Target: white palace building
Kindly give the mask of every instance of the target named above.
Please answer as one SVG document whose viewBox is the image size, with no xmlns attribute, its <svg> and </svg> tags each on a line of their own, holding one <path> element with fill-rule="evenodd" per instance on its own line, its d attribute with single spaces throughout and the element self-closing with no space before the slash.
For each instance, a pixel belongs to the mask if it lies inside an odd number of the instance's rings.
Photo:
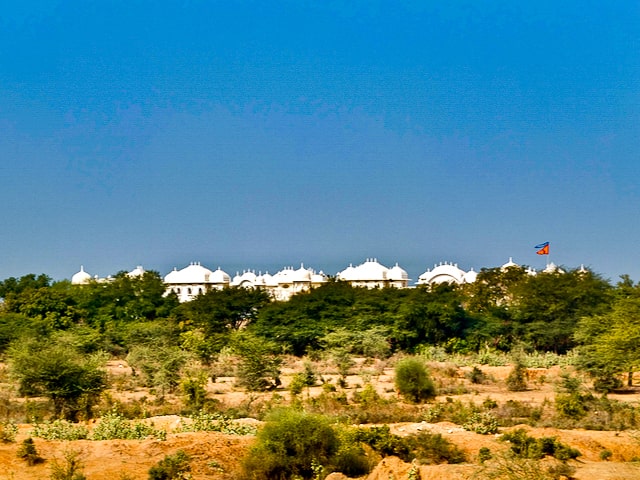
<svg viewBox="0 0 640 480">
<path fill-rule="evenodd" d="M 214 272 L 197 262 L 193 262 L 180 270 L 176 268 L 165 276 L 166 294 L 175 293 L 181 302 L 190 301 L 199 295 L 211 290 L 220 290 L 228 287 L 261 288 L 269 292 L 274 300 L 287 301 L 294 295 L 320 286 L 328 281 L 328 276 L 321 271 L 317 272 L 302 265 L 297 269 L 286 267 L 273 275 L 252 270 L 237 273 L 233 278 L 219 267 Z M 374 258 L 370 258 L 358 266 L 351 265 L 336 274 L 335 278 L 356 287 L 375 288 L 391 287 L 396 288 L 410 288 L 407 272 L 396 263 L 393 267 L 389 268 L 381 264 Z M 473 283 L 477 277 L 475 270 L 464 271 L 454 263 L 444 262 L 436 265 L 419 276 L 417 285 L 432 285 L 446 283 L 462 284 Z M 71 284 L 86 284 L 92 281 L 102 282 L 110 281 L 110 277 L 104 278 L 92 276 L 81 267 L 80 271 L 72 276 Z M 132 277 L 144 275 L 144 268 L 139 266 L 127 274 Z M 520 267 L 510 259 L 500 268 Z M 550 263 L 545 271 L 558 267 Z M 535 270 L 528 269 L 528 274 L 536 275 Z"/>
</svg>

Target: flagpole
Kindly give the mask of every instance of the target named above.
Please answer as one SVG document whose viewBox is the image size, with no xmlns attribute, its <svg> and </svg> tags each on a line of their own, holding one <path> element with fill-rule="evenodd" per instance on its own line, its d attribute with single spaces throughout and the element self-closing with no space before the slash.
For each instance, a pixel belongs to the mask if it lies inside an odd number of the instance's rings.
<svg viewBox="0 0 640 480">
<path fill-rule="evenodd" d="M 551 264 L 550 259 L 550 242 L 548 246 L 548 251 L 549 253 L 547 255 L 547 263 L 546 268 L 549 268 L 550 262 Z"/>
</svg>

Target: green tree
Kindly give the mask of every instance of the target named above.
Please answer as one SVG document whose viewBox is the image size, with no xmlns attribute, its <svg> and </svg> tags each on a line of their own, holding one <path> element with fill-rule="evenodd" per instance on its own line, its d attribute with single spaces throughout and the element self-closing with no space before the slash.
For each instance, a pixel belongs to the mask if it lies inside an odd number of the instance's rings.
<svg viewBox="0 0 640 480">
<path fill-rule="evenodd" d="M 86 285 L 74 285 L 74 294 L 79 306 L 85 312 L 86 322 L 101 329 L 105 329 L 105 323 L 109 321 L 119 324 L 128 322 L 147 321 L 168 317 L 179 304 L 178 300 L 172 295 L 165 296 L 166 288 L 159 273 L 154 271 L 146 271 L 140 276 L 131 276 L 123 271 L 118 273 L 107 282 L 91 282 Z"/>
<path fill-rule="evenodd" d="M 470 318 L 465 334 L 465 340 L 472 349 L 478 350 L 487 345 L 494 348 L 507 351 L 515 341 L 513 313 L 513 308 L 516 291 L 520 285 L 526 281 L 529 275 L 525 267 L 513 266 L 505 268 L 484 268 L 479 272 L 475 282 L 463 286 L 464 297 L 463 305 Z"/>
<path fill-rule="evenodd" d="M 506 310 L 513 303 L 514 297 L 514 293 L 518 286 L 527 280 L 529 276 L 525 267 L 517 266 L 512 266 L 505 268 L 484 268 L 479 272 L 475 282 L 464 285 L 466 296 L 465 304 L 470 313 L 477 314 L 485 314 L 494 315 L 504 319 Z"/>
<path fill-rule="evenodd" d="M 18 278 L 10 277 L 1 282 L 0 283 L 0 298 L 5 298 L 11 294 L 19 294 L 26 290 L 35 290 L 50 286 L 52 281 L 50 277 L 44 274 L 37 275 L 33 274 L 29 274 Z"/>
<path fill-rule="evenodd" d="M 100 395 L 107 386 L 106 372 L 102 368 L 105 362 L 105 355 L 97 354 L 87 356 L 78 352 L 68 345 L 59 343 L 44 343 L 33 339 L 14 344 L 9 350 L 9 359 L 11 371 L 19 383 L 19 392 L 26 396 L 44 396 L 49 398 L 54 406 L 54 416 L 76 421 L 81 417 L 90 419 L 92 415 L 91 409 L 97 402 Z"/>
<path fill-rule="evenodd" d="M 270 302 L 269 294 L 260 289 L 249 289 L 241 287 L 230 287 L 220 290 L 210 290 L 190 301 L 182 304 L 175 310 L 175 318 L 180 327 L 186 331 L 193 329 L 203 332 L 208 344 L 209 345 L 199 344 L 198 351 L 204 361 L 210 361 L 213 353 L 219 351 L 227 342 L 231 333 L 252 323 L 262 308 Z"/>
<path fill-rule="evenodd" d="M 18 293 L 10 292 L 5 298 L 4 308 L 6 312 L 21 314 L 37 322 L 48 331 L 68 328 L 80 322 L 84 315 L 82 308 L 78 306 L 69 282 L 63 281 L 52 285 L 38 288 L 26 288 Z"/>
<path fill-rule="evenodd" d="M 256 321 L 248 328 L 258 336 L 274 340 L 288 347 L 289 351 L 295 355 L 302 356 L 309 350 L 320 350 L 321 339 L 327 334 L 339 326 L 344 326 L 348 319 L 346 312 L 351 310 L 355 302 L 356 290 L 347 283 L 332 281 L 320 287 L 309 292 L 295 295 L 287 302 L 273 302 L 261 309 Z"/>
<path fill-rule="evenodd" d="M 450 339 L 463 336 L 470 320 L 462 305 L 463 299 L 462 291 L 458 286 L 446 283 L 422 288 L 414 289 L 401 307 L 392 332 L 392 338 L 402 349 L 410 351 L 419 345 L 424 344 L 436 345 L 445 342 Z"/>
<path fill-rule="evenodd" d="M 617 285 L 616 296 L 611 309 L 605 313 L 598 315 L 586 316 L 581 319 L 575 333 L 575 338 L 580 344 L 579 368 L 588 372 L 598 381 L 606 384 L 608 379 L 624 373 L 628 373 L 628 385 L 632 384 L 632 373 L 640 368 L 640 351 L 638 347 L 640 340 L 640 286 L 633 287 L 624 281 Z"/>
<path fill-rule="evenodd" d="M 136 372 L 140 372 L 146 385 L 155 389 L 157 394 L 162 398 L 167 393 L 172 392 L 176 389 L 180 382 L 181 370 L 188 362 L 193 357 L 189 353 L 175 346 L 165 346 L 157 344 L 150 344 L 148 345 L 137 345 L 133 347 L 127 357 L 127 362 L 134 368 Z"/>
<path fill-rule="evenodd" d="M 574 270 L 564 273 L 559 271 L 529 276 L 516 287 L 512 304 L 513 318 L 516 323 L 516 334 L 523 340 L 538 350 L 551 351 L 563 354 L 575 346 L 574 333 L 580 319 L 586 316 L 596 315 L 607 311 L 610 307 L 612 296 L 612 286 L 606 281 L 589 271 Z"/>
<path fill-rule="evenodd" d="M 231 343 L 232 351 L 240 358 L 237 375 L 239 385 L 244 387 L 251 391 L 261 391 L 276 387 L 280 384 L 280 368 L 282 364 L 282 359 L 277 353 L 278 349 L 278 345 L 274 342 L 258 337 L 246 331 L 242 331 L 234 334 Z"/>
</svg>

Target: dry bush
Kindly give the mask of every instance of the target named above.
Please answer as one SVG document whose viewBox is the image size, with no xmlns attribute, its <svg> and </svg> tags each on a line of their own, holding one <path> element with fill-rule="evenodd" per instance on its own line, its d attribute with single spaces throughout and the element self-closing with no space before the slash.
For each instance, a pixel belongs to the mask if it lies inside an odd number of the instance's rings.
<svg viewBox="0 0 640 480">
<path fill-rule="evenodd" d="M 66 449 L 63 453 L 63 458 L 61 459 L 54 458 L 51 463 L 51 480 L 86 480 L 86 476 L 82 472 L 84 465 L 83 458 L 85 453 L 79 450 Z"/>
<path fill-rule="evenodd" d="M 576 468 L 553 458 L 541 460 L 536 460 L 525 458 L 519 458 L 509 454 L 492 455 L 492 458 L 484 462 L 472 476 L 472 480 L 556 480 L 572 478 Z"/>
<path fill-rule="evenodd" d="M 355 424 L 378 423 L 418 422 L 423 420 L 424 412 L 424 407 L 416 405 L 408 405 L 400 402 L 395 398 L 383 398 L 366 386 L 363 390 L 353 394 L 350 400 L 344 392 L 323 392 L 319 395 L 306 400 L 304 404 L 307 411 L 334 417 L 342 421 Z"/>
</svg>

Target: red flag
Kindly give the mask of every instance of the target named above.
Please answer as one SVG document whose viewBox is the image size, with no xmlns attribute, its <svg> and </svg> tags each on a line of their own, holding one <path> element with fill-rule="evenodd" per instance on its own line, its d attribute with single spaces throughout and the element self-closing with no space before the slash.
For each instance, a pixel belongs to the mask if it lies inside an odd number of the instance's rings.
<svg viewBox="0 0 640 480">
<path fill-rule="evenodd" d="M 542 247 L 544 248 L 542 248 L 536 252 L 539 255 L 549 255 L 549 245 L 547 242 L 547 244 Z"/>
</svg>

